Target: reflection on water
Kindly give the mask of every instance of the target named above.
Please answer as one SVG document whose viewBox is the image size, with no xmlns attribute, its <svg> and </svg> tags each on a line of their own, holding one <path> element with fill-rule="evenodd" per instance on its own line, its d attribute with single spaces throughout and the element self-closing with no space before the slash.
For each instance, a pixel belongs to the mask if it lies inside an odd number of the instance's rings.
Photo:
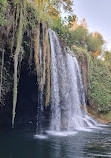
<svg viewBox="0 0 111 158">
<path fill-rule="evenodd" d="M 104 127 L 104 129 L 98 130 L 98 129 L 92 132 L 78 132 L 74 135 L 62 136 L 52 135 L 48 135 L 45 137 L 34 137 L 34 134 L 24 133 L 26 134 L 19 132 L 13 132 L 6 134 L 0 134 L 0 158 L 91 158 L 100 157 L 104 158 L 111 157 L 111 128 L 109 127 Z"/>
</svg>

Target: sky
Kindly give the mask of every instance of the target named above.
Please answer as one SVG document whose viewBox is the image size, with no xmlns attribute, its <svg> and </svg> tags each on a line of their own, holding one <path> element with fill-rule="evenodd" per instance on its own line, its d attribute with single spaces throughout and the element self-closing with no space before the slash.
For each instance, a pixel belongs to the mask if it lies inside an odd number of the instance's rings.
<svg viewBox="0 0 111 158">
<path fill-rule="evenodd" d="M 74 14 L 76 14 L 78 18 L 78 22 L 79 22 L 84 18 L 85 18 L 87 23 L 89 27 L 89 29 L 91 32 L 95 32 L 96 31 L 100 33 L 103 37 L 106 42 L 106 49 L 111 50 L 111 0 L 74 0 Z"/>
</svg>

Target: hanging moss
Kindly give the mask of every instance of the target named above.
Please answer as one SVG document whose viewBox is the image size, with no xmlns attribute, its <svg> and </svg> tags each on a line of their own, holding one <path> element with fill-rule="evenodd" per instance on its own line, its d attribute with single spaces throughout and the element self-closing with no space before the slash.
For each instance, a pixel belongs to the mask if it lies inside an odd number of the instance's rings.
<svg viewBox="0 0 111 158">
<path fill-rule="evenodd" d="M 45 88 L 46 86 L 45 93 L 46 91 L 45 96 L 46 100 L 45 105 L 46 107 L 49 103 L 50 99 L 50 48 L 49 44 L 48 31 L 48 26 L 46 22 L 42 22 L 43 34 L 43 73 L 42 86 L 42 90 L 45 84 L 46 85 Z"/>
<path fill-rule="evenodd" d="M 46 60 L 46 101 L 45 106 L 47 107 L 48 106 L 50 101 L 51 87 L 51 78 L 50 74 L 51 76 L 50 69 L 50 45 L 48 40 L 48 45 L 46 46 L 48 46 Z"/>
<path fill-rule="evenodd" d="M 36 26 L 36 27 L 34 31 L 34 52 L 35 62 L 37 73 L 38 84 L 40 82 L 39 73 L 39 66 L 40 68 L 39 63 L 39 50 L 40 36 L 40 25 L 39 22 Z"/>
<path fill-rule="evenodd" d="M 46 76 L 46 56 L 48 47 L 47 38 L 48 40 L 48 35 L 47 26 L 45 22 L 42 22 L 43 36 L 43 69 L 42 78 L 41 89 L 42 91 L 45 84 Z"/>
<path fill-rule="evenodd" d="M 30 33 L 31 40 L 30 41 L 30 50 L 29 63 L 30 70 L 31 72 L 31 68 L 33 59 L 33 44 L 32 33 Z"/>
<path fill-rule="evenodd" d="M 34 32 L 34 50 L 35 61 L 37 73 L 37 75 L 39 86 L 41 92 L 45 91 L 45 95 L 46 101 L 45 105 L 47 106 L 49 104 L 50 98 L 50 49 L 48 37 L 48 26 L 46 22 L 42 22 L 42 24 L 37 24 L 37 25 Z M 42 71 L 41 73 L 43 74 L 40 74 L 40 54 L 39 56 L 40 50 L 40 43 L 41 41 L 42 50 Z M 42 27 L 42 32 L 40 31 L 40 27 Z M 40 36 L 42 36 L 41 40 L 40 42 Z"/>
<path fill-rule="evenodd" d="M 17 94 L 18 80 L 18 76 L 17 78 L 18 72 L 18 59 L 20 52 L 22 42 L 23 32 L 23 17 L 22 8 L 20 8 L 20 18 L 18 30 L 17 41 L 17 42 L 14 58 L 14 80 L 13 95 L 13 104 L 12 119 L 12 128 L 14 126 L 14 122 L 15 116 L 16 112 L 15 114 L 17 99 Z"/>
</svg>

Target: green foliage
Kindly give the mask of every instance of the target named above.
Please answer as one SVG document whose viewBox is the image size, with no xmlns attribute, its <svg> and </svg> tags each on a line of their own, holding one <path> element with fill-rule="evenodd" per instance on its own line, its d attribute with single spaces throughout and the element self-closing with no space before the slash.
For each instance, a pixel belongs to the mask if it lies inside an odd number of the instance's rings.
<svg viewBox="0 0 111 158">
<path fill-rule="evenodd" d="M 61 40 L 69 46 L 72 47 L 74 45 L 78 46 L 79 47 L 86 48 L 89 50 L 87 51 L 96 52 L 101 52 L 102 48 L 103 40 L 102 36 L 98 33 L 95 33 L 93 37 L 93 35 L 88 33 L 88 29 L 81 25 L 75 28 L 74 30 L 70 31 L 69 28 L 71 24 L 71 22 L 69 22 L 77 18 L 76 16 L 70 16 L 64 21 L 62 21 L 61 18 L 60 18 L 51 25 L 49 26 L 56 32 L 57 32 L 58 35 Z M 66 23 L 67 23 L 67 25 L 63 24 Z"/>
<path fill-rule="evenodd" d="M 74 45 L 79 46 L 84 48 L 85 46 L 86 48 L 86 40 L 88 32 L 87 29 L 86 29 L 82 26 L 77 27 L 74 31 L 70 31 L 69 29 L 69 25 L 64 25 L 64 21 L 63 21 L 60 19 L 57 21 L 52 25 L 51 26 L 52 29 L 56 32 L 57 32 L 58 35 L 61 40 L 70 47 L 72 47 Z"/>
<path fill-rule="evenodd" d="M 63 12 L 63 8 L 66 12 L 72 12 L 73 8 L 72 10 L 73 2 L 73 0 L 55 0 L 53 1 L 54 3 L 54 7 L 58 9 L 57 10 L 61 11 L 62 12 Z M 51 1 L 52 0 L 50 0 L 50 1 Z"/>
<path fill-rule="evenodd" d="M 98 38 L 100 41 L 102 46 L 105 42 L 102 35 L 100 33 L 96 32 L 94 33 L 94 37 Z"/>
<path fill-rule="evenodd" d="M 9 17 L 7 13 L 9 12 L 9 4 L 7 0 L 1 0 L 0 5 L 0 25 L 4 26 L 8 25 L 9 21 L 8 19 Z"/>
<path fill-rule="evenodd" d="M 89 53 L 86 48 L 84 48 L 75 46 L 73 47 L 72 48 L 72 49 L 75 55 L 80 56 L 81 56 L 82 60 L 84 58 L 88 58 L 89 54 Z"/>
<path fill-rule="evenodd" d="M 70 31 L 67 25 L 64 25 L 64 21 L 60 20 L 62 19 L 60 17 L 58 20 L 53 23 L 50 23 L 50 25 L 51 29 L 52 29 L 56 32 L 59 37 L 60 40 L 61 38 L 61 40 L 64 44 L 70 46 L 68 47 L 72 47 L 75 43 L 74 38 L 74 36 L 73 32 Z"/>
<path fill-rule="evenodd" d="M 92 109 L 94 109 L 97 111 L 95 112 L 105 113 L 109 112 L 111 109 L 111 72 L 109 68 L 109 63 L 101 60 L 102 59 L 97 59 L 94 55 L 85 48 L 75 46 L 73 49 L 74 53 L 77 57 L 78 59 L 80 56 L 82 62 L 86 61 L 87 58 L 88 66 L 88 99 L 91 105 Z"/>
<path fill-rule="evenodd" d="M 108 65 L 104 62 L 100 60 L 93 57 L 92 57 L 90 61 L 89 62 L 89 90 L 88 88 L 89 94 L 89 99 L 92 101 L 93 105 L 95 104 L 100 112 L 109 112 L 107 111 L 111 110 L 111 74 L 108 68 Z"/>
<path fill-rule="evenodd" d="M 96 52 L 96 51 L 101 52 L 102 46 L 101 38 L 100 40 L 98 37 L 94 36 L 91 34 L 90 33 L 87 37 L 86 42 L 87 40 L 87 46 L 89 51 Z"/>
<path fill-rule="evenodd" d="M 109 62 L 107 63 L 111 64 L 111 51 L 105 51 L 103 56 L 105 60 L 105 62 Z"/>
<path fill-rule="evenodd" d="M 76 44 L 80 46 L 85 45 L 88 32 L 88 30 L 82 26 L 79 26 L 73 31 L 74 35 L 73 33 L 74 37 L 74 40 Z"/>
<path fill-rule="evenodd" d="M 39 23 L 37 22 L 44 21 L 49 22 L 51 18 L 49 15 L 50 14 L 44 13 L 44 11 L 40 8 L 36 8 L 38 7 L 33 4 L 34 3 L 30 4 L 32 3 L 27 3 L 27 9 L 26 7 L 27 17 L 27 23 L 29 21 L 32 26 L 34 23 Z"/>
<path fill-rule="evenodd" d="M 77 16 L 75 15 L 71 16 L 70 14 L 69 16 L 64 18 L 64 19 L 70 29 L 73 25 L 74 24 L 72 23 L 77 21 Z"/>
<path fill-rule="evenodd" d="M 111 123 L 111 111 L 110 111 L 107 113 L 102 114 L 98 117 L 100 117 L 100 119 L 104 120 L 109 123 Z"/>
<path fill-rule="evenodd" d="M 101 34 L 97 32 L 93 33 L 89 33 L 88 31 L 88 27 L 86 22 L 84 18 L 79 26 L 77 23 L 77 16 L 75 15 L 72 16 L 68 16 L 70 17 L 65 18 L 65 20 L 63 21 L 60 19 L 53 24 L 52 29 L 56 31 L 59 36 L 59 38 L 61 38 L 68 46 L 73 47 L 71 46 L 75 45 L 79 47 L 85 48 L 89 51 L 94 52 L 92 53 L 97 53 L 97 57 L 102 51 L 102 46 L 104 43 L 105 42 Z"/>
</svg>

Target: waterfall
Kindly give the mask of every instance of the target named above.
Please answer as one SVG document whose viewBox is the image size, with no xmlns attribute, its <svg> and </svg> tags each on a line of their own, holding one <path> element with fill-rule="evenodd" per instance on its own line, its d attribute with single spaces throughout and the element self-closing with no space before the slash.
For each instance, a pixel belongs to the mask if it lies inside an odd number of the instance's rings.
<svg viewBox="0 0 111 158">
<path fill-rule="evenodd" d="M 84 129 L 90 127 L 94 127 L 95 123 L 94 120 L 87 115 L 86 105 L 85 101 L 85 97 L 82 80 L 80 71 L 77 59 L 74 56 L 72 51 L 68 48 L 66 48 L 63 52 L 62 50 L 59 43 L 58 39 L 55 33 L 55 32 L 50 29 L 49 30 L 50 45 L 51 51 L 51 117 L 50 130 L 54 131 L 73 130 L 77 130 Z"/>
<path fill-rule="evenodd" d="M 42 81 L 43 83 L 42 79 L 43 67 L 43 63 L 42 59 L 43 53 L 41 44 L 40 42 L 39 54 L 39 58 L 40 56 L 39 61 L 39 66 L 40 64 L 39 69 L 39 81 L 40 79 L 39 83 L 40 81 L 40 86 L 38 94 L 39 98 L 38 96 L 38 104 L 39 106 L 37 108 L 37 129 L 36 129 L 38 133 L 41 133 L 42 135 L 43 131 L 43 113 L 44 109 L 42 108 L 44 107 L 43 104 L 44 106 L 43 99 L 43 92 L 41 88 L 42 86 Z"/>
</svg>

